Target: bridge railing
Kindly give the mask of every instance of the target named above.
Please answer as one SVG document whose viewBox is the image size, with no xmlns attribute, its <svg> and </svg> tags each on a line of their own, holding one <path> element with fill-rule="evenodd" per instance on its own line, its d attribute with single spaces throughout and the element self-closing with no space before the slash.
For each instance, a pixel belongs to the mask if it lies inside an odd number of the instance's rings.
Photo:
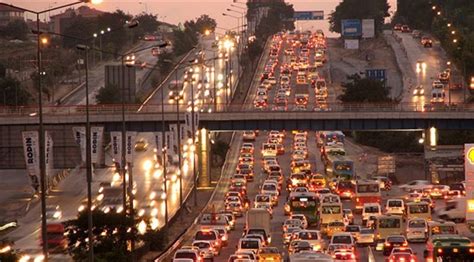
<svg viewBox="0 0 474 262">
<path fill-rule="evenodd" d="M 474 104 L 433 105 L 429 104 L 411 103 L 330 103 L 318 105 L 308 105 L 304 106 L 293 103 L 289 103 L 281 106 L 271 105 L 266 105 L 262 106 L 251 103 L 236 105 L 217 104 L 211 103 L 206 104 L 202 103 L 195 103 L 195 112 L 209 113 L 222 112 L 232 113 L 251 112 L 353 112 L 428 112 L 433 111 L 440 112 L 474 112 Z M 177 113 L 177 104 L 166 103 L 162 108 L 162 104 L 150 104 L 142 108 L 139 112 L 140 104 L 128 104 L 124 107 L 126 114 L 155 114 L 160 113 L 164 110 L 165 113 Z M 86 109 L 85 105 L 77 105 L 73 106 L 43 106 L 43 115 L 52 115 L 56 116 L 67 115 L 85 115 Z M 39 114 L 39 110 L 37 106 L 30 107 L 26 106 L 18 107 L 0 107 L 0 117 L 19 116 L 27 116 L 34 117 Z M 122 110 L 122 105 L 110 104 L 112 105 L 93 105 L 89 106 L 90 115 L 99 115 L 103 114 L 112 115 L 121 114 Z M 180 114 L 191 110 L 191 105 L 179 105 Z"/>
</svg>

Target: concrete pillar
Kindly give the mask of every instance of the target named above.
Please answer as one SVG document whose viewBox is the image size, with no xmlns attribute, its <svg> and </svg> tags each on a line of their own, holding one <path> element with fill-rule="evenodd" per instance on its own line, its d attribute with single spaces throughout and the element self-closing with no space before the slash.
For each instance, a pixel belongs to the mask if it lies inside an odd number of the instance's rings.
<svg viewBox="0 0 474 262">
<path fill-rule="evenodd" d="M 211 169 L 210 162 L 210 148 L 209 131 L 203 128 L 199 130 L 198 147 L 198 169 L 199 167 L 198 187 L 211 187 L 210 180 L 210 167 Z"/>
</svg>

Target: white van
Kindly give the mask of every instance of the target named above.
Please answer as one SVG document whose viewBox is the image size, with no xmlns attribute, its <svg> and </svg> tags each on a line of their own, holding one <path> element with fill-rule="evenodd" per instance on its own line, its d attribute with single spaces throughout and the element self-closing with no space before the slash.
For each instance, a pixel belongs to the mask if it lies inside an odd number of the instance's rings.
<svg viewBox="0 0 474 262">
<path fill-rule="evenodd" d="M 409 220 L 406 226 L 406 237 L 409 242 L 419 241 L 424 242 L 426 242 L 428 234 L 427 235 L 428 228 L 428 224 L 426 220 L 422 218 L 415 218 Z"/>
<path fill-rule="evenodd" d="M 363 205 L 362 212 L 362 217 L 363 223 L 369 219 L 369 217 L 374 216 L 379 216 L 382 214 L 380 205 L 377 203 L 366 203 Z"/>
<path fill-rule="evenodd" d="M 386 214 L 401 215 L 403 215 L 405 211 L 405 207 L 404 200 L 400 199 L 388 199 L 386 205 Z"/>
<path fill-rule="evenodd" d="M 439 218 L 445 220 L 451 220 L 457 222 L 461 222 L 465 221 L 466 217 L 466 199 L 467 198 L 464 197 L 460 198 L 456 198 L 447 202 L 445 207 L 437 211 Z"/>
<path fill-rule="evenodd" d="M 445 93 L 444 89 L 440 88 L 435 88 L 437 89 L 432 89 L 431 94 L 431 103 L 441 103 L 441 104 L 445 102 Z"/>
</svg>

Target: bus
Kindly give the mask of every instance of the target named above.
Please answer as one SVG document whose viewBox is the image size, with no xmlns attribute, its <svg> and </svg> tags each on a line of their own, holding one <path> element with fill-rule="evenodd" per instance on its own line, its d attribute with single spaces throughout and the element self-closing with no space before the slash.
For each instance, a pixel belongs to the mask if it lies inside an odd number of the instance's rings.
<svg viewBox="0 0 474 262">
<path fill-rule="evenodd" d="M 340 131 L 321 131 L 323 132 L 319 132 L 321 146 L 333 145 L 335 144 L 344 145 L 344 143 L 345 135 Z"/>
<path fill-rule="evenodd" d="M 435 236 L 427 242 L 426 248 L 424 251 L 424 257 L 426 261 L 448 261 L 455 262 L 474 261 L 474 250 L 471 245 L 471 242 L 469 238 L 456 235 L 439 235 Z"/>
<path fill-rule="evenodd" d="M 380 187 L 378 182 L 373 180 L 357 180 L 356 183 L 355 189 L 356 205 L 356 209 L 362 209 L 363 205 L 366 203 L 376 203 L 381 204 L 381 194 Z"/>
<path fill-rule="evenodd" d="M 406 204 L 407 214 L 407 219 L 422 218 L 427 220 L 427 221 L 431 220 L 431 211 L 430 204 L 426 202 L 422 201 L 420 202 L 410 202 Z"/>
<path fill-rule="evenodd" d="M 321 152 L 321 159 L 324 164 L 328 161 L 328 157 L 331 156 L 337 155 L 341 156 L 345 156 L 346 154 L 345 150 L 343 146 L 343 145 L 336 144 L 334 145 L 330 145 L 322 146 L 320 150 Z"/>
<path fill-rule="evenodd" d="M 430 239 L 435 236 L 439 235 L 452 234 L 457 234 L 456 225 L 454 222 L 448 221 L 428 221 L 428 239 Z"/>
<path fill-rule="evenodd" d="M 340 202 L 331 202 L 333 203 L 327 202 L 329 203 L 321 203 L 320 212 L 320 222 L 321 228 L 326 227 L 329 222 L 338 221 L 343 221 L 342 207 L 342 203 Z"/>
<path fill-rule="evenodd" d="M 385 240 L 387 236 L 394 235 L 403 235 L 405 231 L 405 229 L 402 216 L 394 215 L 382 215 L 376 217 L 376 220 L 374 224 L 375 228 L 374 227 L 376 239 L 380 241 Z"/>
<path fill-rule="evenodd" d="M 289 197 L 287 202 L 284 208 L 286 215 L 293 214 L 304 214 L 308 220 L 308 225 L 316 224 L 319 223 L 319 215 L 318 211 L 319 207 L 319 199 L 315 193 L 311 192 L 292 192 Z"/>
<path fill-rule="evenodd" d="M 263 157 L 276 157 L 277 155 L 277 144 L 271 143 L 263 143 L 262 146 L 262 153 Z"/>
<path fill-rule="evenodd" d="M 343 180 L 350 180 L 354 179 L 354 165 L 353 161 L 346 156 L 338 155 L 329 155 L 328 157 L 327 155 L 327 160 L 325 163 L 325 172 L 327 176 L 339 178 Z"/>
</svg>

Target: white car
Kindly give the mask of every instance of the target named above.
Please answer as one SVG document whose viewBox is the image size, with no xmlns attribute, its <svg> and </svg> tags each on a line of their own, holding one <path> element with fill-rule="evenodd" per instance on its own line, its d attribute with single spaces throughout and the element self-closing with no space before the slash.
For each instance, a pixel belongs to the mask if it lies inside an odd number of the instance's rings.
<svg viewBox="0 0 474 262">
<path fill-rule="evenodd" d="M 305 229 L 308 227 L 308 222 L 306 216 L 303 214 L 292 214 L 289 219 L 297 219 L 301 220 L 302 224 L 302 228 Z"/>
<path fill-rule="evenodd" d="M 375 233 L 373 229 L 369 228 L 362 228 L 359 233 L 358 239 L 357 240 L 357 244 L 360 245 L 371 245 L 375 243 Z"/>
<path fill-rule="evenodd" d="M 386 205 L 386 214 L 399 215 L 403 215 L 405 211 L 405 205 L 404 200 L 400 199 L 388 199 Z"/>
<path fill-rule="evenodd" d="M 354 247 L 355 243 L 355 240 L 351 233 L 347 232 L 338 232 L 340 233 L 336 233 L 331 237 L 330 244 L 338 244 L 347 245 L 353 247 Z"/>
<path fill-rule="evenodd" d="M 277 81 L 275 77 L 273 76 L 269 76 L 267 80 L 268 80 L 271 85 L 276 85 L 277 83 Z"/>
<path fill-rule="evenodd" d="M 408 221 L 406 225 L 406 235 L 407 241 L 412 242 L 418 241 L 425 242 L 426 242 L 427 238 L 428 225 L 426 220 L 421 218 L 416 218 Z"/>
<path fill-rule="evenodd" d="M 379 216 L 382 214 L 380 205 L 377 203 L 366 203 L 363 205 L 362 212 L 362 219 L 363 221 L 367 221 L 371 216 Z"/>
<path fill-rule="evenodd" d="M 323 239 L 320 231 L 316 230 L 301 230 L 294 233 L 296 238 L 294 239 L 303 240 L 309 242 L 312 247 L 314 251 L 322 251 L 326 249 L 326 243 L 324 239 Z"/>
<path fill-rule="evenodd" d="M 290 78 L 287 76 L 281 76 L 280 79 L 280 84 L 283 85 L 289 85 L 290 83 Z"/>
<path fill-rule="evenodd" d="M 256 137 L 256 135 L 254 131 L 245 131 L 243 134 L 243 140 L 246 141 L 255 141 Z"/>
<path fill-rule="evenodd" d="M 403 185 L 401 185 L 398 187 L 406 191 L 414 191 L 412 190 L 420 191 L 420 193 L 423 189 L 432 187 L 432 185 L 429 181 L 425 180 L 415 180 Z"/>
</svg>

